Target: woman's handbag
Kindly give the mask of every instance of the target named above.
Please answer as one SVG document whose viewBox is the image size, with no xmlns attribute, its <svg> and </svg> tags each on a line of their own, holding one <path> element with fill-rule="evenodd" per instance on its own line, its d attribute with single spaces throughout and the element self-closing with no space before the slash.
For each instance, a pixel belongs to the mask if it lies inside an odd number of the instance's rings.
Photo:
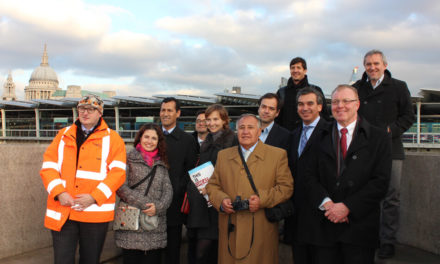
<svg viewBox="0 0 440 264">
<path fill-rule="evenodd" d="M 120 230 L 143 231 L 141 230 L 149 231 L 157 228 L 158 224 L 158 219 L 157 215 L 153 216 L 149 216 L 141 211 L 139 208 L 128 205 L 125 201 L 120 200 L 116 209 L 115 213 L 115 217 L 113 223 L 113 230 Z M 154 178 L 157 166 L 155 166 L 146 177 L 134 185 L 128 188 L 134 189 L 141 184 L 151 176 L 151 179 L 146 190 L 145 197 L 148 193 Z"/>
<path fill-rule="evenodd" d="M 150 231 L 156 229 L 158 226 L 158 216 L 156 215 L 152 216 L 146 215 L 148 214 L 141 213 L 139 219 L 139 221 L 140 225 L 143 230 Z"/>
<path fill-rule="evenodd" d="M 115 217 L 113 223 L 113 230 L 130 230 L 135 231 L 139 230 L 139 221 L 140 213 L 141 213 L 140 209 L 132 206 L 130 206 L 126 203 L 124 201 L 120 200 L 116 209 L 115 213 Z"/>
<path fill-rule="evenodd" d="M 277 222 L 288 217 L 292 216 L 294 212 L 294 206 L 291 200 L 289 198 L 287 201 L 280 203 L 275 206 L 271 208 L 265 208 L 265 215 L 269 222 Z M 238 150 L 239 154 L 242 160 L 243 165 L 247 173 L 248 179 L 250 183 L 252 188 L 257 195 L 259 195 L 255 185 L 251 174 L 242 154 L 241 148 L 239 145 Z"/>
</svg>

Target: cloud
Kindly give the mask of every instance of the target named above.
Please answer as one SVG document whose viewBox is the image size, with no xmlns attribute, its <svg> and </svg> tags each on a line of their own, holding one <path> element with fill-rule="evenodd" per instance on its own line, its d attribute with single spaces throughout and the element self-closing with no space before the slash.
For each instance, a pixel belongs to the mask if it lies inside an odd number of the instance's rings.
<svg viewBox="0 0 440 264">
<path fill-rule="evenodd" d="M 362 56 L 369 50 L 374 48 L 383 49 L 389 60 L 389 65 L 395 77 L 405 79 L 414 89 L 436 86 L 438 73 L 435 69 L 440 69 L 440 2 L 424 0 L 418 1 L 371 1 L 365 2 L 342 0 L 257 0 L 253 1 L 235 0 L 202 1 L 198 0 L 183 3 L 179 1 L 149 2 L 136 3 L 136 9 L 132 9 L 130 1 L 117 6 L 92 4 L 79 0 L 44 0 L 38 1 L 22 0 L 12 1 L 0 0 L 0 53 L 2 57 L 0 71 L 19 69 L 31 71 L 40 63 L 44 43 L 48 43 L 49 61 L 60 77 L 67 72 L 71 75 L 67 80 L 77 80 L 76 84 L 86 87 L 118 89 L 118 94 L 138 93 L 145 94 L 184 91 L 199 94 L 210 95 L 235 85 L 243 86 L 243 92 L 260 94 L 276 90 L 282 76 L 289 77 L 288 63 L 293 57 L 301 56 L 307 59 L 309 80 L 329 92 L 338 84 L 348 82 L 353 66 L 360 66 L 362 73 Z M 144 10 L 158 19 L 154 22 L 143 17 Z M 130 24 L 115 24 L 124 20 L 137 25 L 130 28 Z M 170 5 L 176 8 L 170 11 L 164 11 Z M 22 77 L 18 77 L 20 82 L 27 82 Z"/>
</svg>

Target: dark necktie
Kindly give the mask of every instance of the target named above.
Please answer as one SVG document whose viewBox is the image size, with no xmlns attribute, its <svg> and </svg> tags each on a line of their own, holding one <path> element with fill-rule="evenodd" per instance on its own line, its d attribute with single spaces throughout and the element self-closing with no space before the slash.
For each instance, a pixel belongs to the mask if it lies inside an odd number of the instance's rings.
<svg viewBox="0 0 440 264">
<path fill-rule="evenodd" d="M 166 130 L 164 130 L 163 133 L 165 136 L 169 135 L 170 133 Z"/>
<path fill-rule="evenodd" d="M 340 130 L 341 134 L 340 144 L 343 157 L 345 160 L 347 149 L 347 137 L 346 135 L 348 132 L 347 128 L 343 128 Z"/>
</svg>

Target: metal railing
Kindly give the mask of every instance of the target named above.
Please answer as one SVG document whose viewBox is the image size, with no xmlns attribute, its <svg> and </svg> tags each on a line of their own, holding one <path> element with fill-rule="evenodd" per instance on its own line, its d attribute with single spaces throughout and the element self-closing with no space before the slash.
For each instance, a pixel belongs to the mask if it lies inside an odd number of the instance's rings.
<svg viewBox="0 0 440 264">
<path fill-rule="evenodd" d="M 0 130 L 0 139 L 5 140 L 34 140 L 51 141 L 55 137 L 59 130 L 55 129 L 40 129 L 38 137 L 35 129 L 5 129 L 6 135 L 4 138 Z M 411 132 L 407 132 L 402 135 L 402 140 L 406 148 L 440 148 L 440 133 L 420 133 L 420 143 L 418 143 L 417 138 L 417 133 Z M 122 138 L 127 142 L 133 142 L 133 141 L 138 130 L 120 130 L 119 133 Z"/>
</svg>

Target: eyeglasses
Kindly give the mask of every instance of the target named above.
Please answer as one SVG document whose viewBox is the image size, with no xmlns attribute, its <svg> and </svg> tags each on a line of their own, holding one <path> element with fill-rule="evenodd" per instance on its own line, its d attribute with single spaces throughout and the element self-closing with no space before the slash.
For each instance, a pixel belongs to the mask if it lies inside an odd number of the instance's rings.
<svg viewBox="0 0 440 264">
<path fill-rule="evenodd" d="M 206 120 L 196 120 L 196 123 L 199 124 L 206 124 Z"/>
<path fill-rule="evenodd" d="M 339 105 L 341 102 L 345 107 L 345 105 L 349 105 L 348 104 L 359 100 L 357 99 L 344 99 L 342 100 L 332 100 L 331 103 L 333 105 Z"/>
<path fill-rule="evenodd" d="M 76 110 L 78 110 L 78 112 L 82 114 L 86 112 L 86 110 L 88 114 L 93 114 L 97 109 L 92 107 L 88 108 L 82 107 L 80 107 Z"/>
</svg>

